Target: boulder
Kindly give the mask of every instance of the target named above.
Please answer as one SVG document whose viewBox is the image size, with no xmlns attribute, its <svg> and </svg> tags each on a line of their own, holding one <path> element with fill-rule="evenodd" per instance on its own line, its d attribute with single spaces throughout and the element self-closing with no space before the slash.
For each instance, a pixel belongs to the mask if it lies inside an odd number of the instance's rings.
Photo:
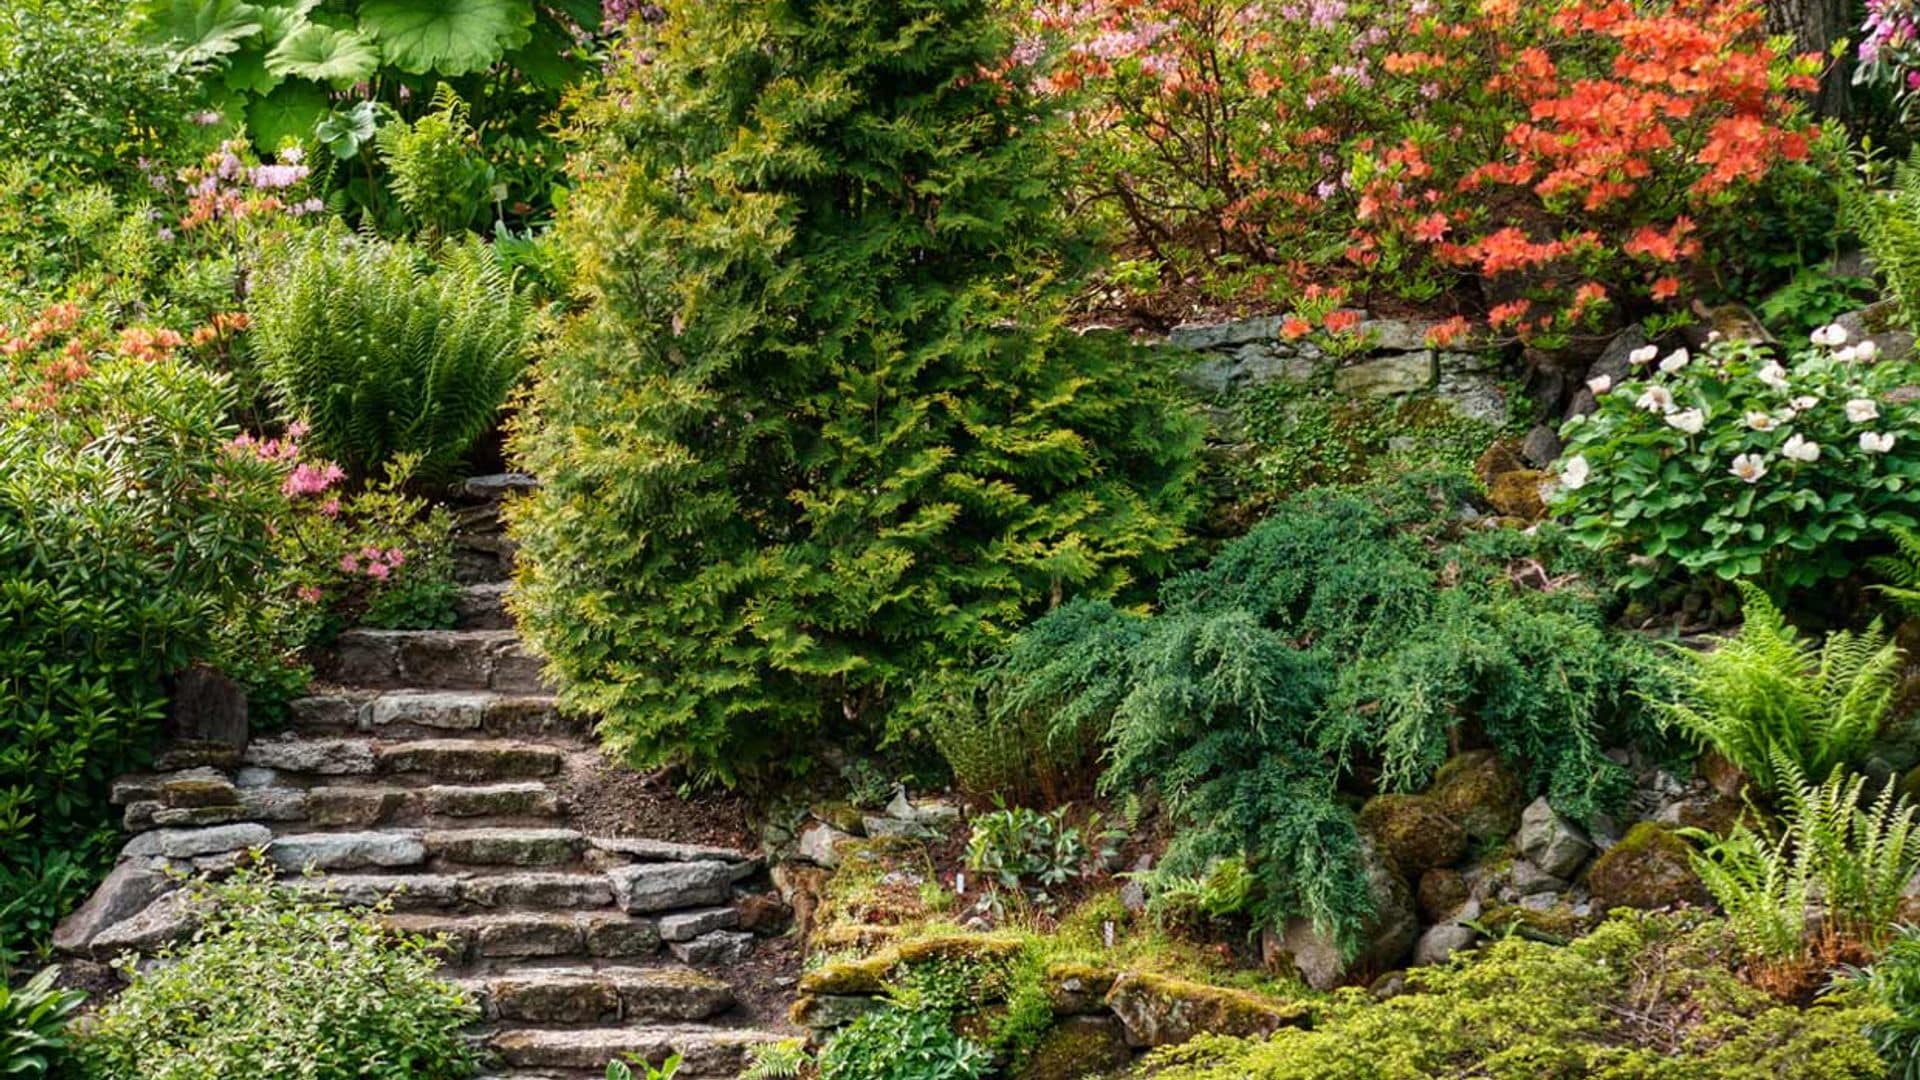
<svg viewBox="0 0 1920 1080">
<path fill-rule="evenodd" d="M 1452 865 L 1466 854 L 1469 839 L 1464 829 L 1438 810 L 1431 799 L 1421 795 L 1383 794 L 1368 800 L 1359 812 L 1358 827 L 1401 873 L 1412 879 L 1433 868 Z"/>
<path fill-rule="evenodd" d="M 1215 987 L 1150 973 L 1130 972 L 1117 976 L 1105 1000 L 1124 1028 L 1126 1043 L 1137 1048 L 1183 1044 L 1201 1033 L 1245 1037 L 1269 1035 L 1283 1027 L 1307 1025 L 1312 1011 L 1303 1003 L 1275 1001 L 1244 991 Z"/>
<path fill-rule="evenodd" d="M 1655 909 L 1682 903 L 1704 905 L 1711 899 L 1691 864 L 1692 847 L 1672 830 L 1653 822 L 1637 823 L 1620 842 L 1593 863 L 1585 880 L 1597 909 L 1603 912 L 1616 907 Z"/>
<path fill-rule="evenodd" d="M 1411 963 L 1416 966 L 1428 966 L 1444 963 L 1456 952 L 1473 946 L 1479 939 L 1479 933 L 1470 927 L 1460 924 L 1444 924 L 1431 927 L 1423 933 L 1415 945 Z"/>
<path fill-rule="evenodd" d="M 1433 805 L 1448 818 L 1462 827 L 1471 838 L 1484 841 L 1502 838 L 1512 833 L 1519 824 L 1525 800 L 1523 788 L 1518 778 L 1500 762 L 1497 755 L 1488 749 L 1460 753 L 1441 766 L 1426 794 Z"/>
<path fill-rule="evenodd" d="M 90 948 L 95 956 L 103 959 L 128 951 L 147 953 L 167 944 L 184 938 L 199 925 L 201 914 L 196 898 L 188 890 L 176 889 L 160 895 L 135 915 L 106 928 L 94 936 Z"/>
<path fill-rule="evenodd" d="M 800 996 L 789 1009 L 789 1021 L 812 1031 L 828 1031 L 842 1027 L 886 1005 L 883 997 L 864 995 L 841 995 L 820 994 Z"/>
<path fill-rule="evenodd" d="M 178 882 L 164 872 L 164 859 L 137 859 L 120 862 L 83 905 L 60 922 L 52 937 L 54 946 L 67 954 L 82 954 L 88 951 L 98 936 L 115 926 L 139 914 L 161 896 L 176 889 Z"/>
<path fill-rule="evenodd" d="M 1410 888 L 1383 858 L 1369 849 L 1366 856 L 1368 879 L 1375 911 L 1360 932 L 1361 947 L 1349 959 L 1332 936 L 1316 927 L 1311 920 L 1299 917 L 1289 919 L 1277 937 L 1264 949 L 1270 966 L 1290 965 L 1309 986 L 1323 992 L 1341 984 L 1358 971 L 1381 971 L 1397 965 L 1413 945 L 1419 932 L 1419 922 Z"/>
<path fill-rule="evenodd" d="M 1523 810 L 1519 831 L 1516 836 L 1516 846 L 1532 863 L 1548 874 L 1561 879 L 1570 879 L 1593 852 L 1595 847 L 1579 826 L 1554 810 L 1545 798 L 1541 796 Z"/>
<path fill-rule="evenodd" d="M 838 846 L 845 841 L 853 839 L 852 835 L 824 822 L 815 822 L 800 833 L 797 851 L 799 857 L 830 870 L 839 864 Z"/>
<path fill-rule="evenodd" d="M 1418 393 L 1432 389 L 1437 378 L 1436 354 L 1427 348 L 1416 351 L 1384 356 L 1340 367 L 1334 374 L 1334 388 L 1339 393 L 1356 396 L 1397 396 Z"/>
<path fill-rule="evenodd" d="M 1446 921 L 1468 902 L 1472 891 L 1467 879 L 1460 871 L 1448 868 L 1435 868 L 1421 875 L 1416 890 L 1419 909 L 1423 918 L 1430 923 L 1438 923 Z"/>
<path fill-rule="evenodd" d="M 730 898 L 732 879 L 730 865 L 719 862 L 690 862 L 681 863 L 637 864 L 610 868 L 606 873 L 613 883 L 617 902 L 624 911 L 637 914 L 722 905 Z"/>
<path fill-rule="evenodd" d="M 1011 1075 L 1012 1080 L 1075 1080 L 1092 1075 L 1104 1075 L 1130 1064 L 1131 1054 L 1124 1025 L 1114 1016 L 1067 1016 L 1045 1033 L 1032 1051 Z"/>
<path fill-rule="evenodd" d="M 1045 970 L 1043 979 L 1054 1014 L 1063 1016 L 1095 1014 L 1103 1010 L 1105 997 L 1111 988 L 1116 975 L 1113 971 L 1087 964 L 1064 962 L 1049 963 Z"/>
</svg>

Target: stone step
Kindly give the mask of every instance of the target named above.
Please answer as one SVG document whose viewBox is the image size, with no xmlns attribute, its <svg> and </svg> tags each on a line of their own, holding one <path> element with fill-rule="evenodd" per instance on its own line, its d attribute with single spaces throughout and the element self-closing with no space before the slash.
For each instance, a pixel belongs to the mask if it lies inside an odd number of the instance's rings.
<svg viewBox="0 0 1920 1080">
<path fill-rule="evenodd" d="M 456 596 L 456 607 L 459 629 L 512 629 L 515 625 L 504 603 L 511 584 L 506 581 L 490 581 L 466 585 Z"/>
<path fill-rule="evenodd" d="M 513 828 L 495 827 L 436 830 L 425 833 L 424 842 L 427 853 L 442 862 L 474 866 L 550 867 L 575 862 L 586 848 L 586 837 L 577 831 L 551 828 Z"/>
<path fill-rule="evenodd" d="M 396 930 L 445 939 L 441 951 L 442 960 L 451 968 L 476 969 L 491 969 L 502 962 L 535 959 L 640 959 L 657 955 L 661 944 L 654 921 L 617 912 L 546 912 L 504 912 L 470 915 L 402 913 L 385 916 L 384 921 Z"/>
<path fill-rule="evenodd" d="M 728 1010 L 735 1001 L 729 984 L 685 967 L 567 967 L 524 970 L 461 980 L 479 999 L 487 1019 L 520 1023 L 590 1025 L 644 1022 L 705 1020 Z"/>
<path fill-rule="evenodd" d="M 422 774 L 440 780 L 466 783 L 536 779 L 553 775 L 562 768 L 565 752 L 548 745 L 499 739 L 429 739 L 379 745 L 375 753 L 378 770 L 388 774 Z"/>
<path fill-rule="evenodd" d="M 448 873 L 389 874 L 339 874 L 290 882 L 297 888 L 329 894 L 348 906 L 362 907 L 390 901 L 396 911 L 480 912 L 490 909 L 518 909 L 557 912 L 611 908 L 613 898 L 611 883 L 604 875 L 591 873 L 522 872 L 494 874 Z"/>
<path fill-rule="evenodd" d="M 320 693 L 292 702 L 293 725 L 301 731 L 318 732 L 358 731 L 393 736 L 429 737 L 450 732 L 472 732 L 500 736 L 566 736 L 575 740 L 589 734 L 593 725 L 584 718 L 561 713 L 553 695 L 504 693 L 487 690 L 393 690 L 375 693 L 340 690 Z"/>
<path fill-rule="evenodd" d="M 331 871 L 375 868 L 390 869 L 422 866 L 429 855 L 420 830 L 389 830 L 372 832 L 305 833 L 276 836 L 267 846 L 268 858 L 284 870 L 299 873 L 315 870 Z"/>
<path fill-rule="evenodd" d="M 434 690 L 489 690 L 535 694 L 548 692 L 539 675 L 539 662 L 524 650 L 516 633 L 509 629 L 442 630 L 424 631 L 354 629 L 340 635 L 320 667 L 330 679 L 343 685 L 378 689 L 403 688 Z"/>
<path fill-rule="evenodd" d="M 779 1041 L 779 1035 L 751 1030 L 688 1026 L 667 1027 L 633 1027 L 568 1030 L 506 1030 L 488 1039 L 488 1044 L 508 1066 L 513 1068 L 603 1070 L 610 1060 L 635 1056 L 657 1065 L 676 1053 L 682 1057 L 680 1080 L 713 1077 L 735 1077 L 747 1066 L 750 1049 L 758 1045 Z"/>
</svg>

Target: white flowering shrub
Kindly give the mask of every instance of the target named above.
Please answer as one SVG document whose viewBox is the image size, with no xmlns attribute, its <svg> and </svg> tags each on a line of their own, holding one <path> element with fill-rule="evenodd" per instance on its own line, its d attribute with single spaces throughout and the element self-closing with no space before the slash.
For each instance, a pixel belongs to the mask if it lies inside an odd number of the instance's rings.
<svg viewBox="0 0 1920 1080">
<path fill-rule="evenodd" d="M 1700 356 L 1645 348 L 1633 353 L 1631 374 L 1616 385 L 1601 377 L 1592 381 L 1599 409 L 1568 422 L 1553 509 L 1571 519 L 1572 535 L 1586 546 L 1621 550 L 1629 556 L 1629 587 L 1644 586 L 1676 574 L 1734 579 L 1764 576 L 1783 586 L 1805 585 L 1851 572 L 1856 541 L 1914 525 L 1920 502 L 1920 367 L 1879 360 L 1871 341 L 1848 346 L 1844 329 L 1829 327 L 1814 332 L 1812 344 L 1783 365 L 1753 342 L 1717 341 Z"/>
</svg>

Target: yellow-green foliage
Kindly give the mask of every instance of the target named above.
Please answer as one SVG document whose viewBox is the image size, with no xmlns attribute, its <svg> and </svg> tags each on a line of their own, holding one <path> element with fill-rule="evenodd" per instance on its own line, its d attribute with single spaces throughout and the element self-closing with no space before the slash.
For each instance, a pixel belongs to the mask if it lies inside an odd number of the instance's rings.
<svg viewBox="0 0 1920 1080">
<path fill-rule="evenodd" d="M 1726 966 L 1733 952 L 1724 926 L 1675 914 L 1619 917 L 1569 947 L 1558 947 L 1517 939 L 1500 941 L 1453 965 L 1410 972 L 1410 992 L 1380 1003 L 1361 990 L 1343 991 L 1321 1009 L 1312 1030 L 1284 1029 L 1265 1042 L 1208 1037 L 1158 1053 L 1149 1062 L 1159 1080 L 1425 1080 L 1436 1077 L 1474 1077 L 1489 1080 L 1847 1080 L 1883 1077 L 1885 1070 L 1862 1031 L 1880 1012 L 1866 1005 L 1838 1004 L 1801 1009 L 1782 1004 L 1739 981 Z"/>
</svg>

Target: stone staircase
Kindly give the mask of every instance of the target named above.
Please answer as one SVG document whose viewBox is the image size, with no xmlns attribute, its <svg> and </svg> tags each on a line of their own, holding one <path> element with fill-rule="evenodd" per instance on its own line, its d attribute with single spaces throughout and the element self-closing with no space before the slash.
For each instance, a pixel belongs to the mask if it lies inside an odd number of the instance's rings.
<svg viewBox="0 0 1920 1080">
<path fill-rule="evenodd" d="M 446 972 L 476 993 L 486 1021 L 474 1034 L 492 1053 L 495 1080 L 601 1077 L 610 1058 L 682 1056 L 681 1080 L 735 1077 L 755 1044 L 776 1039 L 782 1018 L 750 1014 L 725 977 L 756 946 L 735 905 L 767 890 L 763 860 L 737 850 L 661 840 L 590 835 L 571 826 L 568 792 L 603 768 L 582 720 L 560 713 L 503 609 L 507 553 L 465 550 L 460 628 L 442 631 L 349 631 L 320 666 L 324 683 L 298 704 L 289 730 L 252 739 L 237 755 L 189 747 L 162 757 L 160 772 L 122 779 L 115 792 L 133 836 L 113 876 L 63 930 L 62 947 L 95 958 L 148 947 L 183 929 L 160 879 L 168 868 L 220 871 L 256 848 L 306 888 L 330 891 L 352 905 L 391 901 L 395 927 L 444 937 Z"/>
</svg>

